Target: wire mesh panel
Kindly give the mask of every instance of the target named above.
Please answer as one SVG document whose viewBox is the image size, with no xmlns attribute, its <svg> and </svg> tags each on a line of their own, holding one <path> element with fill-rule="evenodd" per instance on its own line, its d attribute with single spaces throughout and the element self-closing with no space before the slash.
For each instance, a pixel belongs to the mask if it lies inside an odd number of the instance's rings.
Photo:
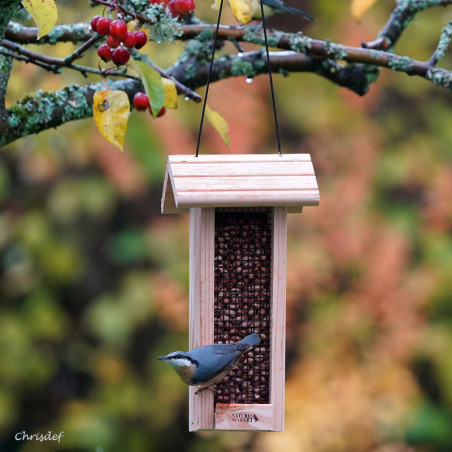
<svg viewBox="0 0 452 452">
<path fill-rule="evenodd" d="M 270 397 L 270 349 L 272 254 L 272 208 L 225 208 L 215 210 L 215 262 L 214 285 L 214 335 L 215 343 L 233 343 L 254 332 L 258 333 L 262 341 L 245 355 L 239 364 L 216 388 L 215 403 L 260 404 L 268 404 Z"/>
</svg>

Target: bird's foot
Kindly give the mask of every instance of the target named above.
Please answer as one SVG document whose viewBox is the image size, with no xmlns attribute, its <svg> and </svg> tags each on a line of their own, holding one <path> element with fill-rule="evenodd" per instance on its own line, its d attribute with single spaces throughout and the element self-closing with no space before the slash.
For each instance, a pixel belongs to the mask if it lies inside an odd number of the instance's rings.
<svg viewBox="0 0 452 452">
<path fill-rule="evenodd" d="M 216 393 L 216 390 L 214 385 L 210 385 L 206 386 L 202 386 L 198 388 L 195 392 L 195 395 L 197 395 L 201 392 L 208 389 L 215 393 Z"/>
</svg>

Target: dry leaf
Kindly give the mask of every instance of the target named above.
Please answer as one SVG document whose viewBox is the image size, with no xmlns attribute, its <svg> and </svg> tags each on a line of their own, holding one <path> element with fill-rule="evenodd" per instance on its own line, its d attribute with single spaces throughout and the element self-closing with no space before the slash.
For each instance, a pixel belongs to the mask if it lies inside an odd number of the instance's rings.
<svg viewBox="0 0 452 452">
<path fill-rule="evenodd" d="M 209 121 L 215 129 L 216 129 L 227 146 L 229 147 L 230 143 L 230 139 L 227 135 L 229 128 L 228 124 L 224 117 L 218 112 L 210 109 L 210 107 L 206 104 L 206 116 Z"/>
<path fill-rule="evenodd" d="M 127 122 L 130 112 L 130 104 L 127 94 L 123 91 L 102 90 L 94 93 L 93 102 L 93 111 L 95 123 L 103 137 L 109 142 L 123 151 L 124 138 L 127 128 Z"/>
<path fill-rule="evenodd" d="M 38 39 L 48 34 L 52 29 L 55 25 L 57 20 L 57 7 L 53 0 L 23 0 L 22 3 L 24 7 L 30 14 L 38 27 Z"/>
</svg>

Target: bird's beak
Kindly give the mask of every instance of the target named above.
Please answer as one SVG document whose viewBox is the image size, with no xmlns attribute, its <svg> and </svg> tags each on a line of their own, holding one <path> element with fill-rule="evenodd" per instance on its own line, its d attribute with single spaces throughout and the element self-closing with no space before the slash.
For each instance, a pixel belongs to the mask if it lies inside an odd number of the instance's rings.
<svg viewBox="0 0 452 452">
<path fill-rule="evenodd" d="M 161 360 L 166 361 L 168 358 L 165 356 L 161 356 L 163 357 L 157 357 L 158 360 Z"/>
</svg>

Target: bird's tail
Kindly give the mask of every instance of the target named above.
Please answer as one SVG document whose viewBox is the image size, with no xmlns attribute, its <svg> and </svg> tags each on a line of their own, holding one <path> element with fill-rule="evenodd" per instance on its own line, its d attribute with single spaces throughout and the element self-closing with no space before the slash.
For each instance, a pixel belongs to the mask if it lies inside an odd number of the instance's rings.
<svg viewBox="0 0 452 452">
<path fill-rule="evenodd" d="M 259 337 L 256 333 L 252 333 L 239 341 L 236 344 L 238 348 L 238 350 L 245 349 L 243 350 L 248 350 L 259 343 L 260 342 L 260 338 Z"/>
</svg>

